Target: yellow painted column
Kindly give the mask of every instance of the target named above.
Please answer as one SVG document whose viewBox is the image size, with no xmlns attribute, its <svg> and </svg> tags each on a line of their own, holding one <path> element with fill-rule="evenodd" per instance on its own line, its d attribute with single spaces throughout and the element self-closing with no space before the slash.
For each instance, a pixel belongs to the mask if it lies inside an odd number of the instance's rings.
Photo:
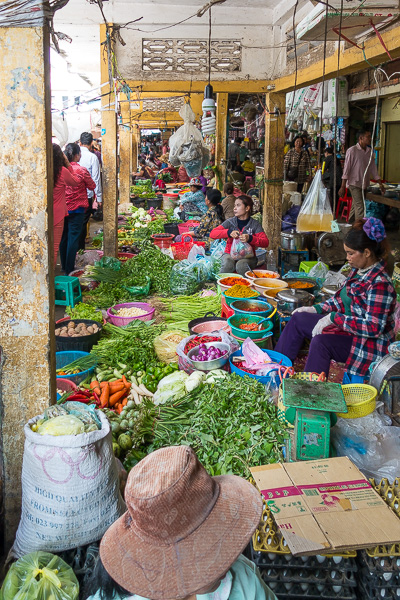
<svg viewBox="0 0 400 600">
<path fill-rule="evenodd" d="M 266 101 L 267 113 L 265 119 L 265 172 L 263 218 L 263 227 L 270 241 L 270 248 L 276 253 L 276 259 L 280 240 L 282 211 L 283 169 L 285 134 L 284 130 L 286 97 L 284 93 L 270 93 L 266 95 Z"/>
<path fill-rule="evenodd" d="M 103 243 L 103 249 L 106 256 L 117 256 L 118 248 L 117 232 L 118 212 L 118 195 L 117 172 L 117 114 L 112 110 L 102 110 L 102 149 L 103 171 L 103 230 L 104 234 Z"/>
<path fill-rule="evenodd" d="M 227 136 L 228 99 L 228 93 L 217 93 L 217 107 L 216 118 L 217 122 L 215 156 L 215 164 L 218 170 L 219 176 L 216 173 L 216 187 L 222 191 L 223 186 L 226 178 L 226 158 Z"/>
<path fill-rule="evenodd" d="M 119 127 L 119 203 L 129 203 L 131 177 L 132 167 L 131 169 L 132 152 L 131 143 L 132 145 L 132 140 L 130 118 L 130 106 L 129 102 L 121 103 L 122 123 Z"/>
<path fill-rule="evenodd" d="M 109 89 L 109 84 L 103 87 L 103 94 L 110 93 L 102 96 L 102 151 L 103 173 L 103 230 L 104 234 L 103 243 L 103 249 L 106 256 L 117 256 L 118 248 L 118 233 L 117 229 L 118 215 L 118 184 L 117 161 L 117 116 L 114 106 L 114 91 Z M 104 84 L 108 82 L 108 59 L 106 47 L 103 43 L 106 39 L 106 27 L 104 23 L 100 27 L 100 55 L 101 83 Z"/>
<path fill-rule="evenodd" d="M 23 427 L 30 418 L 43 412 L 55 397 L 53 223 L 51 120 L 49 70 L 49 30 L 40 26 L 35 28 L 0 28 L 0 129 L 3 133 L 0 148 L 0 407 L 0 475 L 3 484 L 0 488 L 0 554 L 3 544 L 7 550 L 12 542 L 20 518 L 21 500 L 21 474 L 24 437 Z"/>
</svg>

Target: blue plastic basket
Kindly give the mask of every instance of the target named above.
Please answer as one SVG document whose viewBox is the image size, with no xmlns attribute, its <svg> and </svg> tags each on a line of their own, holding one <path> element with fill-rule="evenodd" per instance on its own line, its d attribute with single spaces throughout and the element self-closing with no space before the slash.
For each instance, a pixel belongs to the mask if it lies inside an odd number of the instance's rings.
<svg viewBox="0 0 400 600">
<path fill-rule="evenodd" d="M 61 352 L 56 352 L 56 370 L 60 369 L 65 366 L 78 359 L 89 355 L 89 352 L 77 351 L 63 351 Z M 57 379 L 66 379 L 72 381 L 76 384 L 81 383 L 86 377 L 94 372 L 96 365 L 95 365 L 89 369 L 76 374 L 70 375 L 61 375 L 57 376 Z"/>
<path fill-rule="evenodd" d="M 255 379 L 261 383 L 265 385 L 272 381 L 279 387 L 280 382 L 279 375 L 275 370 L 271 375 L 265 376 L 260 376 L 248 373 L 242 370 L 236 366 L 233 362 L 233 357 L 238 356 L 243 356 L 241 349 L 231 355 L 230 362 L 231 372 L 236 374 L 242 377 L 247 376 Z M 289 358 L 282 354 L 275 351 L 268 350 L 264 350 L 273 361 L 281 364 L 286 367 L 292 367 L 292 362 Z"/>
</svg>

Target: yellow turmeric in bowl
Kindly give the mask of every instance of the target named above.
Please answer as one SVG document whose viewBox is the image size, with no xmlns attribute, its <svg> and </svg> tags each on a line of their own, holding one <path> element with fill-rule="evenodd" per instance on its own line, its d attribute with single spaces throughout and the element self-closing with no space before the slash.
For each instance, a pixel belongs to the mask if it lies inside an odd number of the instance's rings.
<svg viewBox="0 0 400 600">
<path fill-rule="evenodd" d="M 225 292 L 226 297 L 241 298 L 248 298 L 257 297 L 258 293 L 245 286 L 241 285 L 234 285 Z"/>
</svg>

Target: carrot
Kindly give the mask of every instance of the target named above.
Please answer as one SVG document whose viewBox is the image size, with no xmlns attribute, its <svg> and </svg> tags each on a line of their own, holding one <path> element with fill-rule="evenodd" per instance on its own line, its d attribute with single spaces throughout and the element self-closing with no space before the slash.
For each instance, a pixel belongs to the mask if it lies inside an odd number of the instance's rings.
<svg viewBox="0 0 400 600">
<path fill-rule="evenodd" d="M 126 389 L 125 388 L 124 384 L 120 381 L 115 381 L 117 382 L 111 382 L 109 383 L 110 395 L 111 395 L 124 389 Z"/>
<path fill-rule="evenodd" d="M 116 392 L 111 395 L 109 399 L 109 406 L 113 406 L 118 402 L 127 394 L 127 390 L 124 388 L 125 389 Z"/>
<path fill-rule="evenodd" d="M 97 380 L 90 382 L 90 388 L 93 389 L 99 388 L 100 386 L 99 382 Z"/>
<path fill-rule="evenodd" d="M 130 390 L 131 386 L 131 382 L 128 382 L 124 374 L 122 377 L 122 381 L 126 389 Z"/>
<path fill-rule="evenodd" d="M 125 407 L 126 406 L 128 401 L 127 397 L 126 396 L 122 402 L 122 405 Z"/>
<path fill-rule="evenodd" d="M 122 404 L 119 404 L 118 407 L 117 411 L 119 415 L 120 414 L 121 414 L 122 411 L 124 407 L 123 408 Z"/>
<path fill-rule="evenodd" d="M 108 387 L 109 383 L 105 381 L 100 383 L 100 388 L 103 389 L 106 387 Z"/>
<path fill-rule="evenodd" d="M 108 406 L 109 398 L 110 393 L 108 384 L 104 385 L 106 386 L 103 386 L 100 397 L 100 408 L 104 408 Z"/>
</svg>

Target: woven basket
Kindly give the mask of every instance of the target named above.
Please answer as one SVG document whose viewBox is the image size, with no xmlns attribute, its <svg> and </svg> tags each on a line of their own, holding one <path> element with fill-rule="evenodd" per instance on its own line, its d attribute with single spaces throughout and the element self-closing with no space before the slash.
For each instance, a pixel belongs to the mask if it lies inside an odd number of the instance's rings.
<svg viewBox="0 0 400 600">
<path fill-rule="evenodd" d="M 372 386 L 364 384 L 349 384 L 347 385 L 342 385 L 343 392 L 348 409 L 348 413 L 337 413 L 337 416 L 342 418 L 349 419 L 358 418 L 369 415 L 371 413 L 375 410 L 376 402 L 377 390 Z"/>
</svg>

